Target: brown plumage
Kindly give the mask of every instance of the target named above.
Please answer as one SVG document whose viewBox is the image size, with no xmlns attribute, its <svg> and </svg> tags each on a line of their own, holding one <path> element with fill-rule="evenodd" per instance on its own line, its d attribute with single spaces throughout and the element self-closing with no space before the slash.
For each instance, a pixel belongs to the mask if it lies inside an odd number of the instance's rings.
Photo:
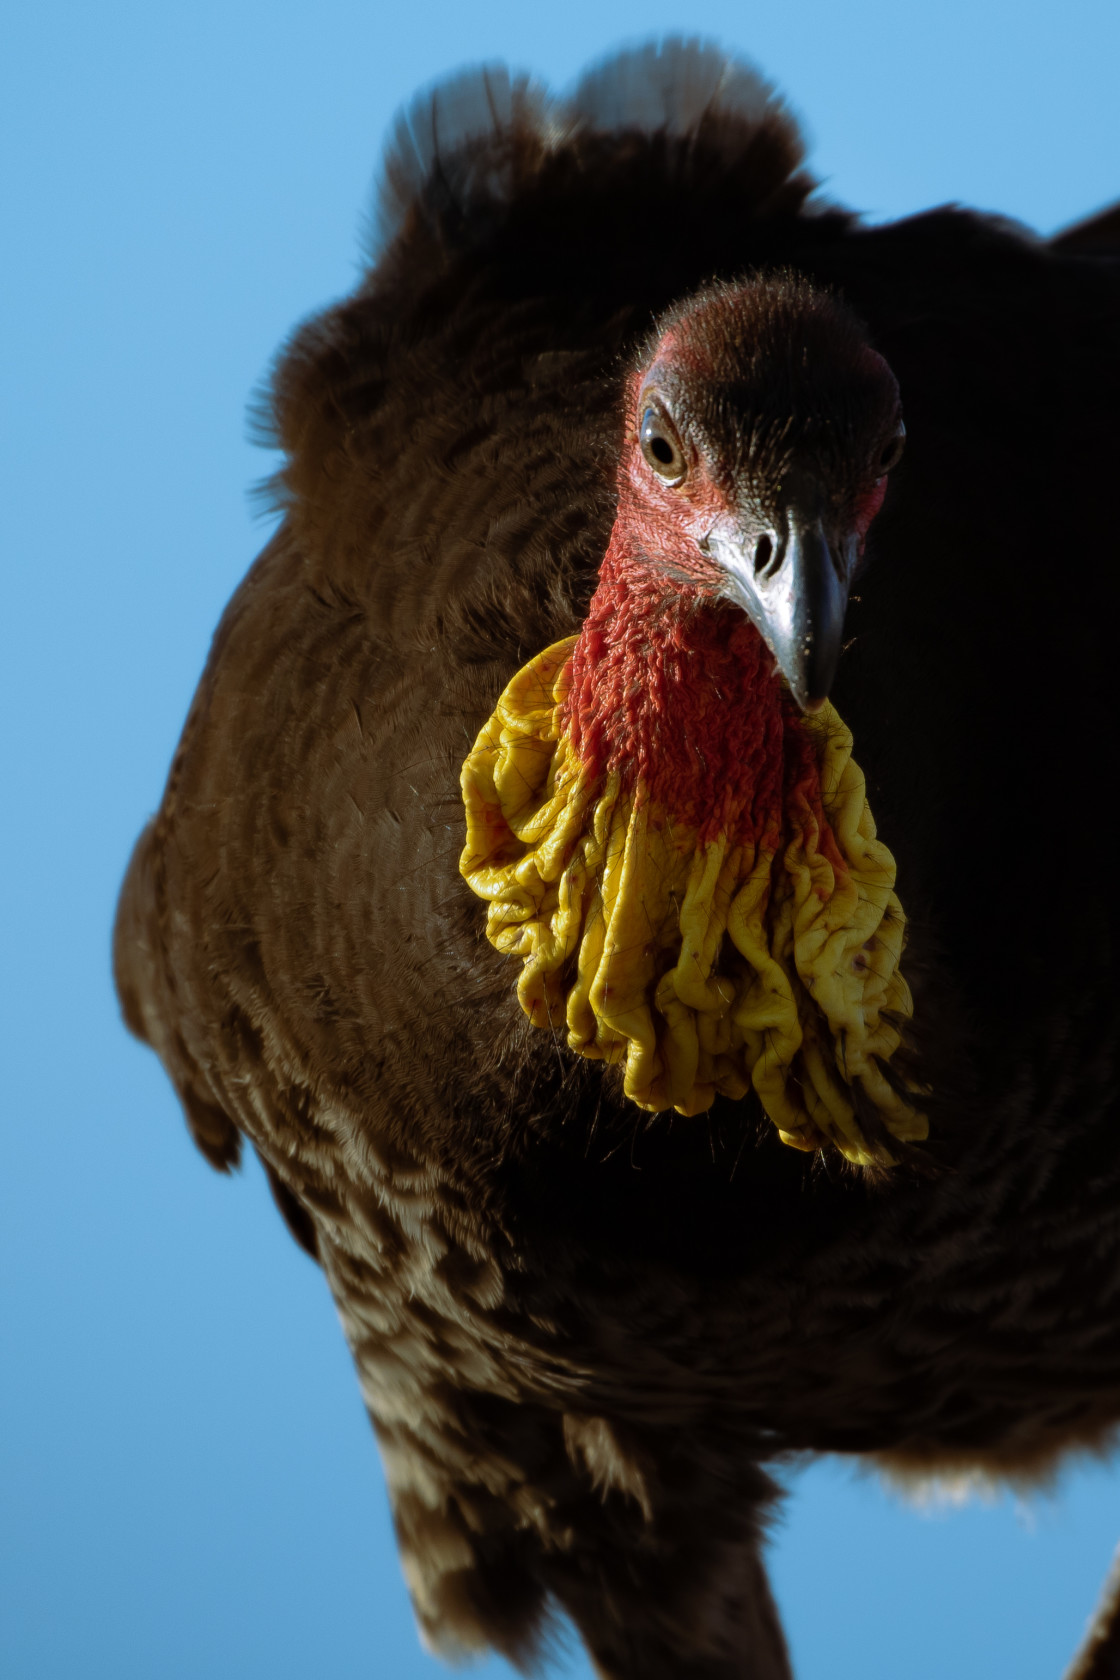
<svg viewBox="0 0 1120 1680">
<path fill-rule="evenodd" d="M 813 199 L 792 122 L 755 77 L 701 48 L 632 53 L 592 73 L 564 107 L 498 71 L 462 78 L 411 108 L 388 155 L 379 256 L 353 297 L 301 330 L 277 367 L 272 413 L 288 459 L 278 490 L 285 518 L 223 616 L 156 819 L 139 841 L 121 900 L 115 958 L 126 1020 L 163 1058 L 202 1151 L 223 1169 L 252 1141 L 294 1235 L 321 1261 L 341 1312 L 385 1462 L 406 1573 L 424 1635 L 441 1651 L 496 1648 L 527 1663 L 552 1604 L 570 1615 L 610 1680 L 777 1680 L 789 1670 L 758 1547 L 774 1490 L 762 1464 L 792 1448 L 883 1454 L 904 1467 L 1044 1468 L 1064 1447 L 1103 1440 L 1120 1418 L 1120 1123 L 1116 1093 L 1115 894 L 1107 808 L 1114 737 L 1116 372 L 1120 371 L 1120 282 L 1114 214 L 1047 245 L 1016 228 L 953 209 L 878 229 Z M 782 1146 L 756 1098 L 717 1096 L 705 1114 L 646 1113 L 623 1096 L 619 1073 L 529 1023 L 515 996 L 517 963 L 485 942 L 483 908 L 460 876 L 462 762 L 514 671 L 583 623 L 616 519 L 620 460 L 646 485 L 641 559 L 665 615 L 688 609 L 731 635 L 753 606 L 704 536 L 650 537 L 657 486 L 642 468 L 633 390 L 712 278 L 731 283 L 719 355 L 675 360 L 656 388 L 690 469 L 753 536 L 782 543 L 796 483 L 827 493 L 819 523 L 847 587 L 878 474 L 893 466 L 900 390 L 909 441 L 869 535 L 834 691 L 899 873 L 915 1012 L 891 1079 L 920 1097 L 930 1136 L 871 1170 Z M 790 684 L 808 705 L 832 678 L 815 654 Z M 891 1140 L 864 1100 L 866 1135 Z"/>
</svg>

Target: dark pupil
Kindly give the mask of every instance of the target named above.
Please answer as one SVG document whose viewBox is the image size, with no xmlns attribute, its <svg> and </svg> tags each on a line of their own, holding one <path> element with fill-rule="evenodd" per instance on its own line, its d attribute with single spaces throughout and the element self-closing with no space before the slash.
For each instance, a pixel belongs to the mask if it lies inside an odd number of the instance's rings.
<svg viewBox="0 0 1120 1680">
<path fill-rule="evenodd" d="M 674 451 L 672 446 L 664 436 L 655 435 L 650 438 L 649 447 L 651 452 L 658 461 L 665 465 L 671 465 L 674 459 Z"/>
</svg>

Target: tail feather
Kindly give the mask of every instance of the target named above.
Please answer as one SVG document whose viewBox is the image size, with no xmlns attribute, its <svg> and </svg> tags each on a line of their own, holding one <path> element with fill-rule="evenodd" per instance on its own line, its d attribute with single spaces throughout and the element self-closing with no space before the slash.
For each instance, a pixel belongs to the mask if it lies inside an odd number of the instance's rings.
<svg viewBox="0 0 1120 1680">
<path fill-rule="evenodd" d="M 636 129 L 648 133 L 663 132 L 677 138 L 689 136 L 711 114 L 736 118 L 745 126 L 754 127 L 779 119 L 784 122 L 794 143 L 800 145 L 796 125 L 785 110 L 771 84 L 750 63 L 730 57 L 713 43 L 695 39 L 670 38 L 625 49 L 592 66 L 580 79 L 567 105 L 579 124 L 601 133 Z"/>
<path fill-rule="evenodd" d="M 419 93 L 396 118 L 386 143 L 369 245 L 376 258 L 393 240 L 415 211 L 439 228 L 444 237 L 487 223 L 491 214 L 510 202 L 551 156 L 567 147 L 578 149 L 581 136 L 663 133 L 681 141 L 718 121 L 721 147 L 732 157 L 765 128 L 778 142 L 789 173 L 802 162 L 803 146 L 798 125 L 773 88 L 754 67 L 701 40 L 672 38 L 621 50 L 585 71 L 567 98 L 554 98 L 540 83 L 498 64 L 463 71 Z"/>
<path fill-rule="evenodd" d="M 525 74 L 513 74 L 502 64 L 467 69 L 417 94 L 396 118 L 385 147 L 374 217 L 372 244 L 375 253 L 390 243 L 413 207 L 422 203 L 428 210 L 463 212 L 473 199 L 509 199 L 515 186 L 514 164 L 519 152 L 545 153 L 551 133 L 551 102 L 545 90 Z"/>
</svg>

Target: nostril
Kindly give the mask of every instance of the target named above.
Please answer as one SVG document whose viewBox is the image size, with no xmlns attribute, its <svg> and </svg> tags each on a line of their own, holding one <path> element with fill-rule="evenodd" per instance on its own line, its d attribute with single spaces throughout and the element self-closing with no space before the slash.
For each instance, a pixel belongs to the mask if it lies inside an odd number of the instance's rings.
<svg viewBox="0 0 1120 1680">
<path fill-rule="evenodd" d="M 770 534 L 762 534 L 757 540 L 754 555 L 754 569 L 757 576 L 764 576 L 772 562 L 774 551 L 774 544 Z"/>
</svg>

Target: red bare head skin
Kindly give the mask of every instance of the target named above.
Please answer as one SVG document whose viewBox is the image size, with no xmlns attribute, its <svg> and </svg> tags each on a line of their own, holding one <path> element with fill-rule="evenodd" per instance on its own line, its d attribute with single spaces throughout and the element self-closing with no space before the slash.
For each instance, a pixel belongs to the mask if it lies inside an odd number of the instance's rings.
<svg viewBox="0 0 1120 1680">
<path fill-rule="evenodd" d="M 730 517 L 763 525 L 778 520 L 788 500 L 790 474 L 812 476 L 824 492 L 830 529 L 838 539 L 865 534 L 882 500 L 887 473 L 898 457 L 902 425 L 898 386 L 885 360 L 868 344 L 861 325 L 838 301 L 789 274 L 732 285 L 715 285 L 682 304 L 661 323 L 627 389 L 627 424 L 620 466 L 620 489 L 628 483 L 635 493 L 618 512 L 632 523 L 632 536 L 655 561 L 660 546 L 679 560 L 685 531 L 695 546 L 706 534 L 705 518 Z M 673 488 L 642 452 L 639 435 L 643 414 L 651 408 L 666 419 L 680 446 L 685 474 Z"/>
<path fill-rule="evenodd" d="M 755 841 L 771 837 L 780 815 L 782 785 L 805 781 L 810 743 L 769 648 L 769 625 L 750 590 L 751 570 L 764 578 L 771 553 L 781 550 L 789 524 L 807 506 L 846 593 L 903 438 L 898 385 L 844 307 L 794 275 L 710 287 L 663 320 L 626 385 L 626 421 L 619 466 L 617 516 L 600 581 L 574 654 L 566 724 L 583 759 L 599 771 L 616 770 L 667 812 L 700 828 L 707 839 L 722 831 Z M 749 559 L 729 569 L 727 553 Z M 808 796 L 819 812 L 819 788 Z"/>
<path fill-rule="evenodd" d="M 581 760 L 598 776 L 618 771 L 624 789 L 650 805 L 653 818 L 694 827 L 701 845 L 724 834 L 734 843 L 754 843 L 775 851 L 780 842 L 783 814 L 796 799 L 806 828 L 810 812 L 823 836 L 822 847 L 838 870 L 844 867 L 823 819 L 816 753 L 803 719 L 757 630 L 737 607 L 711 598 L 701 585 L 673 586 L 672 605 L 667 601 L 664 579 L 623 553 L 611 551 L 604 562 L 600 583 L 572 656 L 572 685 L 566 704 L 566 729 Z"/>
</svg>

